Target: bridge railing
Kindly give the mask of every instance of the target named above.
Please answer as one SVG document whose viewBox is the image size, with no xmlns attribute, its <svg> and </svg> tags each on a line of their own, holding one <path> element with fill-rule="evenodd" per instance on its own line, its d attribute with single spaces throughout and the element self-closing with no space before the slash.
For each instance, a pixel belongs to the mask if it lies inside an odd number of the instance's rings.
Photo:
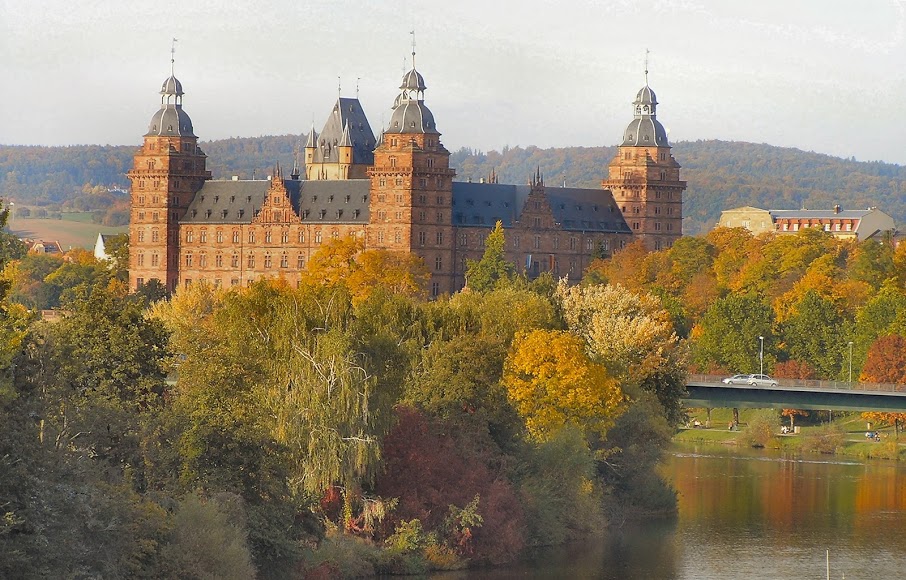
<svg viewBox="0 0 906 580">
<path fill-rule="evenodd" d="M 869 392 L 906 392 L 906 385 L 886 383 L 848 382 L 844 381 L 816 380 L 790 379 L 773 377 L 778 382 L 777 388 L 824 389 Z M 728 377 L 724 375 L 693 374 L 688 376 L 687 383 L 701 383 L 722 384 L 723 379 Z"/>
</svg>

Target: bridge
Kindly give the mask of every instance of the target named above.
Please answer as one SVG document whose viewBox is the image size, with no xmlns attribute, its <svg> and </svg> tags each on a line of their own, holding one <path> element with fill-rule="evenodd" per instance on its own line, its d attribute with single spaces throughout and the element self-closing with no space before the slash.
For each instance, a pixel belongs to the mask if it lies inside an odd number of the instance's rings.
<svg viewBox="0 0 906 580">
<path fill-rule="evenodd" d="M 906 385 L 842 382 L 775 378 L 778 382 L 778 386 L 727 385 L 722 382 L 724 376 L 704 375 L 690 375 L 687 380 L 687 395 L 684 399 L 685 406 L 708 408 L 790 408 L 820 410 L 902 412 L 906 413 Z"/>
</svg>

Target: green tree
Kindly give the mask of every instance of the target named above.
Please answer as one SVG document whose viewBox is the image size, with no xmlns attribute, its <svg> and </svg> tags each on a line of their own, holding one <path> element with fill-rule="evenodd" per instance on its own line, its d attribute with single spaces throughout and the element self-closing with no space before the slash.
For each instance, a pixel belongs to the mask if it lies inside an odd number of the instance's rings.
<svg viewBox="0 0 906 580">
<path fill-rule="evenodd" d="M 782 336 L 793 359 L 801 361 L 808 361 L 818 372 L 820 377 L 827 379 L 839 377 L 842 370 L 846 351 L 849 326 L 835 305 L 830 301 L 822 297 L 815 291 L 809 290 L 794 308 L 794 314 L 782 324 Z"/>
<path fill-rule="evenodd" d="M 775 341 L 772 330 L 773 322 L 773 310 L 754 295 L 734 295 L 717 300 L 708 310 L 693 333 L 693 360 L 701 368 L 708 369 L 716 366 L 729 372 L 757 372 L 760 367 L 759 355 L 761 346 L 758 336 L 764 336 L 765 369 L 769 368 L 774 357 Z"/>
<path fill-rule="evenodd" d="M 512 280 L 514 273 L 514 265 L 505 258 L 505 238 L 502 222 L 498 221 L 485 240 L 485 248 L 483 256 L 479 261 L 467 260 L 466 276 L 467 286 L 472 290 L 478 292 L 485 292 L 493 289 L 499 281 Z"/>
</svg>

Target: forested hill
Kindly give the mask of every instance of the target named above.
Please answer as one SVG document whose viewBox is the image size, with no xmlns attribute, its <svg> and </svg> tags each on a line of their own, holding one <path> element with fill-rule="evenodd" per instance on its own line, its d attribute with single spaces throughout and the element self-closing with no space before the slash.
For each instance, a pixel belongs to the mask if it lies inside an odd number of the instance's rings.
<svg viewBox="0 0 906 580">
<path fill-rule="evenodd" d="M 759 144 L 710 140 L 676 143 L 673 153 L 683 168 L 683 177 L 688 183 L 684 213 L 688 217 L 683 230 L 691 235 L 711 228 L 723 209 L 749 205 L 770 209 L 829 208 L 838 203 L 845 208 L 866 208 L 873 205 L 892 215 L 899 225 L 906 223 L 906 166 L 877 162 L 860 162 L 795 149 Z M 86 184 L 123 188 L 129 186 L 124 174 L 129 169 L 136 146 L 82 146 L 56 147 L 0 146 L 0 197 L 33 204 L 60 203 L 82 192 Z M 530 146 L 509 148 L 485 153 L 464 149 L 454 152 L 450 161 L 460 180 L 478 180 L 495 171 L 501 182 L 522 183 L 540 166 L 548 185 L 599 187 L 617 147 L 577 147 L 542 149 Z M 215 179 L 236 175 L 245 178 L 269 176 L 276 161 L 286 169 L 292 167 L 293 151 L 304 143 L 304 134 L 246 138 L 235 138 L 201 143 Z"/>
</svg>

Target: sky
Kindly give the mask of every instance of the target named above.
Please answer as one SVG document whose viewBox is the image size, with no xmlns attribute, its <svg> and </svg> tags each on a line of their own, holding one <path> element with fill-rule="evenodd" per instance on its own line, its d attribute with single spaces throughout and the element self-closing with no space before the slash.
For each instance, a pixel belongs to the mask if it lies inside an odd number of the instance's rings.
<svg viewBox="0 0 906 580">
<path fill-rule="evenodd" d="M 139 144 L 152 115 L 159 108 L 161 83 L 170 73 L 171 46 L 175 46 L 175 72 L 186 92 L 183 103 L 201 140 L 307 132 L 312 124 L 320 131 L 337 96 L 359 96 L 375 132 L 388 118 L 403 72 L 411 67 L 412 29 L 416 40 L 416 65 L 427 83 L 426 100 L 448 149 L 500 150 L 504 146 L 597 146 L 618 144 L 632 116 L 632 100 L 645 82 L 645 55 L 648 50 L 648 82 L 659 98 L 658 119 L 667 127 L 671 142 L 710 139 L 758 142 L 852 158 L 906 164 L 906 0 L 647 0 L 371 0 L 173 1 L 136 2 L 117 0 L 0 0 L 0 83 L 6 103 L 0 107 L 0 144 Z"/>
</svg>

